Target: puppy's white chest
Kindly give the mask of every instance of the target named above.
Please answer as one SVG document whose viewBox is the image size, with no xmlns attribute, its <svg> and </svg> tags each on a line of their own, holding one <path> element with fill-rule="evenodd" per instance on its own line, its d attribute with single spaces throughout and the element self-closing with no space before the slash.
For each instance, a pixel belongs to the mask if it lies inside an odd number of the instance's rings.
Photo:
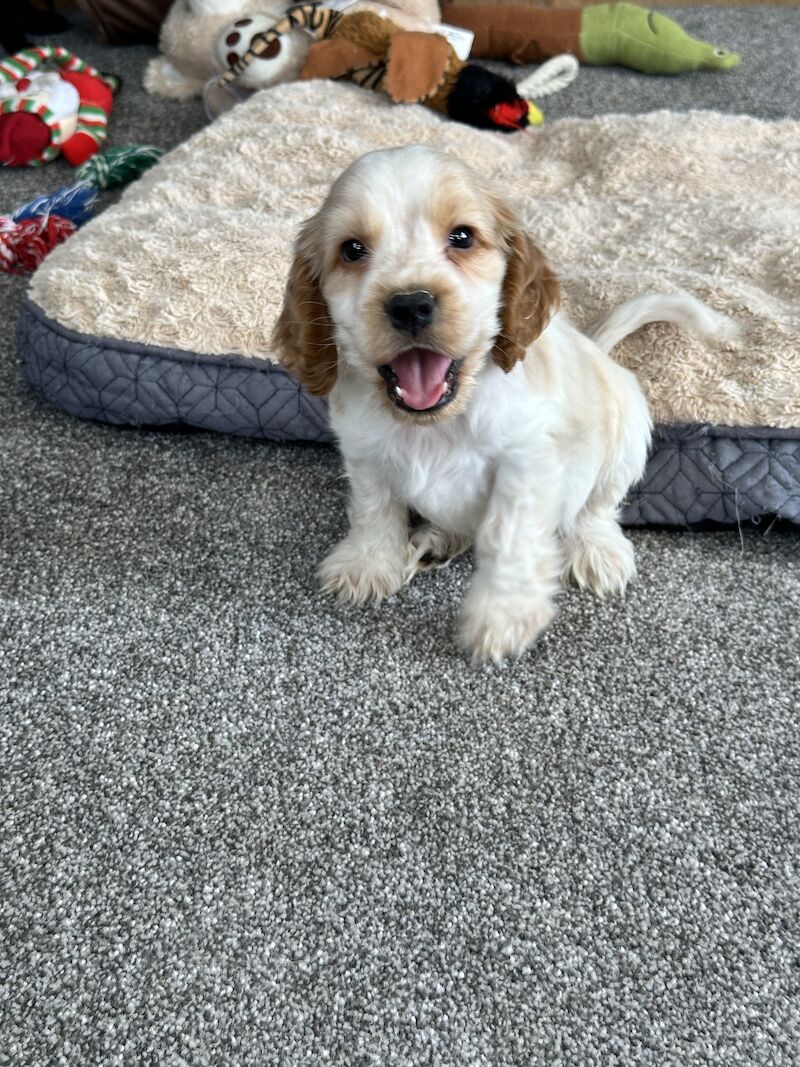
<svg viewBox="0 0 800 1067">
<path fill-rule="evenodd" d="M 426 519 L 445 531 L 474 536 L 487 506 L 494 468 L 493 463 L 476 449 L 454 442 L 443 435 L 439 437 L 434 429 L 420 431 L 417 427 L 417 434 L 403 442 L 404 446 L 391 457 L 387 466 L 393 493 Z"/>
</svg>

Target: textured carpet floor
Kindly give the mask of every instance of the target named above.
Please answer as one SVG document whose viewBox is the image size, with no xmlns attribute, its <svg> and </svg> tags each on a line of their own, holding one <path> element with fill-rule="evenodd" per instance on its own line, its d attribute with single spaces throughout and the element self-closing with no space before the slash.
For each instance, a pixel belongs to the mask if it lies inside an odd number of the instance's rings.
<svg viewBox="0 0 800 1067">
<path fill-rule="evenodd" d="M 601 604 L 577 592 L 562 597 L 560 617 L 537 649 L 515 666 L 473 668 L 452 647 L 453 622 L 472 562 L 428 576 L 383 608 L 352 613 L 321 602 L 314 589 L 313 565 L 344 529 L 344 489 L 333 452 L 203 435 L 125 431 L 71 420 L 28 395 L 14 362 L 13 325 L 22 285 L 11 280 L 0 291 L 0 627 L 0 1064 L 410 1067 L 800 1064 L 800 672 L 796 624 L 800 603 L 800 547 L 792 529 L 634 533 L 641 579 L 624 603 Z M 683 24 L 744 52 L 747 65 L 728 77 L 699 75 L 671 81 L 591 70 L 548 106 L 549 115 L 706 106 L 770 117 L 797 114 L 800 43 L 792 10 L 683 11 Z M 151 101 L 138 88 L 145 47 L 114 53 L 75 33 L 63 43 L 126 80 L 112 124 L 114 139 L 175 144 L 203 123 L 198 106 Z M 66 179 L 66 167 L 0 176 L 3 205 Z"/>
</svg>

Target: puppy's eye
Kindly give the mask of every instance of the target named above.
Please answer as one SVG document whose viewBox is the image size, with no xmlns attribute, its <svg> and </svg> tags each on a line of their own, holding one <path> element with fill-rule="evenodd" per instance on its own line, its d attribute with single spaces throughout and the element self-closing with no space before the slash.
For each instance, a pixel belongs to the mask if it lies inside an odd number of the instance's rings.
<svg viewBox="0 0 800 1067">
<path fill-rule="evenodd" d="M 368 252 L 367 248 L 359 240 L 351 239 L 344 242 L 341 247 L 341 257 L 345 262 L 352 263 L 366 256 Z"/>
<path fill-rule="evenodd" d="M 471 228 L 464 226 L 457 226 L 449 234 L 448 240 L 451 247 L 459 249 L 466 249 L 471 247 L 474 242 L 474 235 Z"/>
</svg>

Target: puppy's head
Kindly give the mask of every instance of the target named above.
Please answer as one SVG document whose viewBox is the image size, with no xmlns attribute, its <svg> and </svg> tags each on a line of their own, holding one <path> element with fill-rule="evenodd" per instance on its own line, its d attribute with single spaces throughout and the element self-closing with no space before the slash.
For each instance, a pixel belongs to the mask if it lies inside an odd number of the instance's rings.
<svg viewBox="0 0 800 1067">
<path fill-rule="evenodd" d="M 284 364 L 314 394 L 323 395 L 332 389 L 342 363 L 369 381 L 398 416 L 425 422 L 462 412 L 483 367 L 492 360 L 508 373 L 546 326 L 559 300 L 558 284 L 541 253 L 521 229 L 515 214 L 477 174 L 454 158 L 418 145 L 370 153 L 349 167 L 335 183 L 320 211 L 301 227 L 283 306 L 273 340 Z"/>
</svg>

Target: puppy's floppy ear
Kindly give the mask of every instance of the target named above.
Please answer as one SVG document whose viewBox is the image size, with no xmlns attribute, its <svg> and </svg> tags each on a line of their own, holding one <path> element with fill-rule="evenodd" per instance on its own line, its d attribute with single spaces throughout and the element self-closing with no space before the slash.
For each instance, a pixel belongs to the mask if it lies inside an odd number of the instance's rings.
<svg viewBox="0 0 800 1067">
<path fill-rule="evenodd" d="M 307 238 L 310 227 L 307 223 L 297 243 L 284 298 L 284 303 L 273 332 L 272 342 L 281 362 L 311 394 L 320 396 L 329 393 L 336 381 L 337 367 L 337 353 L 333 338 L 333 328 L 327 304 L 323 296 Z"/>
<path fill-rule="evenodd" d="M 493 360 L 507 373 L 524 357 L 528 346 L 544 331 L 560 302 L 560 285 L 543 254 L 516 225 L 507 236 L 508 260 L 502 291 L 501 324 L 492 353 Z"/>
</svg>

